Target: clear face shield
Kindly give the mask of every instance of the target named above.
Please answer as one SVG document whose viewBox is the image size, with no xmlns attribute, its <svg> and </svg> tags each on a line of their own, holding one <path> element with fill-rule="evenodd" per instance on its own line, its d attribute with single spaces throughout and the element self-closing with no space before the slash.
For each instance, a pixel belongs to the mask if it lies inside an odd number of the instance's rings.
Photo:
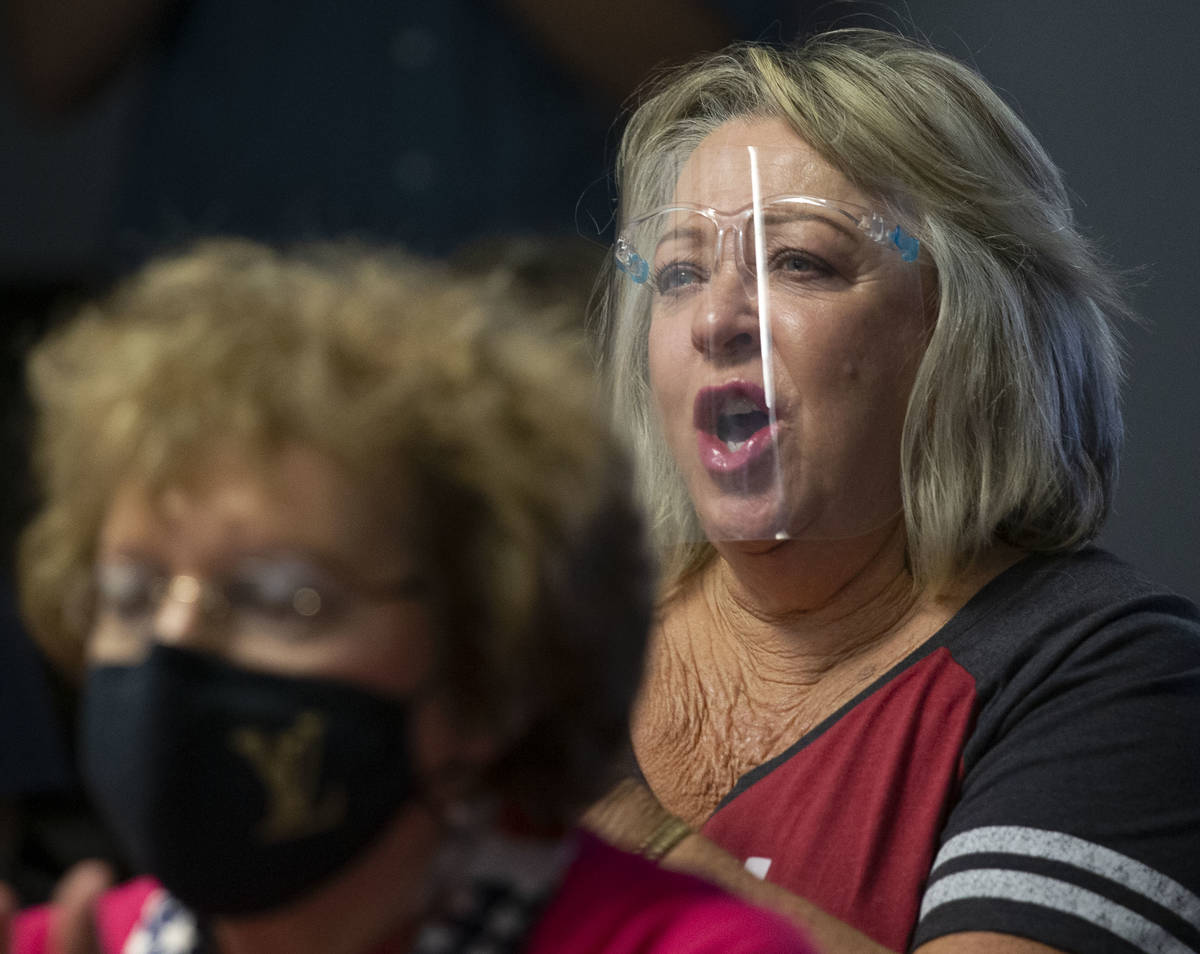
<svg viewBox="0 0 1200 954">
<path fill-rule="evenodd" d="M 613 250 L 624 287 L 620 320 L 640 327 L 651 403 L 649 453 L 665 455 L 687 491 L 693 512 L 679 522 L 680 543 L 700 540 L 846 539 L 870 533 L 899 518 L 901 511 L 899 467 L 900 439 L 908 397 L 929 330 L 917 240 L 799 141 L 800 149 L 701 146 L 683 162 L 666 205 L 631 212 Z"/>
</svg>

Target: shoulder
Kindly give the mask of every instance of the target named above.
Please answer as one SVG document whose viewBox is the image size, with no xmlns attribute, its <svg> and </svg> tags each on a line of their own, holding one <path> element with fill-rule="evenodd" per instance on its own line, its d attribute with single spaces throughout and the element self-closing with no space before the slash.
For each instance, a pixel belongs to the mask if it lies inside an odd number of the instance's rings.
<svg viewBox="0 0 1200 954">
<path fill-rule="evenodd" d="M 1117 939 L 1138 944 L 1149 938 L 1200 947 L 1200 709 L 1200 614 L 1193 603 L 1154 583 L 1106 552 L 1092 548 L 1073 555 L 1029 558 L 992 582 L 965 610 L 969 617 L 945 643 L 976 679 L 980 695 L 976 723 L 962 755 L 959 797 L 946 823 L 923 901 L 918 941 L 961 930 L 1009 931 L 1065 949 L 1108 949 Z"/>
<path fill-rule="evenodd" d="M 1052 554 L 1030 554 L 994 578 L 979 594 L 979 600 L 992 605 L 1007 604 L 1014 599 L 1041 604 L 1066 600 L 1090 607 L 1148 600 L 1168 611 L 1197 619 L 1197 609 L 1194 604 L 1146 576 L 1135 567 L 1105 549 L 1095 546 L 1087 546 L 1075 551 Z"/>
<path fill-rule="evenodd" d="M 1029 556 L 992 580 L 949 622 L 936 642 L 947 647 L 957 662 L 973 675 L 982 698 L 1004 692 L 1022 694 L 1053 675 L 1089 669 L 1091 675 L 1112 674 L 1116 658 L 1129 673 L 1200 666 L 1200 610 L 1189 600 L 1153 582 L 1126 563 L 1102 549 L 1091 547 L 1070 554 Z"/>
<path fill-rule="evenodd" d="M 615 849 L 586 832 L 578 833 L 579 852 L 556 895 L 549 902 L 526 954 L 547 954 L 568 949 L 579 954 L 799 954 L 811 954 L 811 949 L 789 924 L 773 914 L 743 902 L 715 886 L 692 876 L 663 869 L 633 854 Z"/>
<path fill-rule="evenodd" d="M 1148 601 L 1166 611 L 1197 619 L 1197 607 L 1185 598 L 1149 578 L 1136 568 L 1105 549 L 1095 546 L 1087 546 L 1075 551 L 1053 554 L 1030 554 L 996 577 L 980 595 L 1002 603 L 1014 597 L 1037 602 L 1059 602 L 1066 600 L 1090 607 Z"/>
<path fill-rule="evenodd" d="M 1108 553 L 1092 548 L 1074 555 L 1029 558 L 998 578 L 966 607 L 958 630 L 945 641 L 956 662 L 971 673 L 978 695 L 975 725 L 963 751 L 964 794 L 985 778 L 990 786 L 1006 777 L 1022 777 L 1030 785 L 1036 773 L 1042 785 L 1056 790 L 1071 781 L 1079 789 L 1070 802 L 1095 801 L 1099 792 L 1124 796 L 1117 802 L 1131 808 L 1132 792 L 1147 800 L 1154 794 L 1142 765 L 1155 764 L 1163 782 L 1172 778 L 1179 793 L 1195 783 L 1200 767 L 1200 611 L 1190 601 L 1150 581 Z"/>
</svg>

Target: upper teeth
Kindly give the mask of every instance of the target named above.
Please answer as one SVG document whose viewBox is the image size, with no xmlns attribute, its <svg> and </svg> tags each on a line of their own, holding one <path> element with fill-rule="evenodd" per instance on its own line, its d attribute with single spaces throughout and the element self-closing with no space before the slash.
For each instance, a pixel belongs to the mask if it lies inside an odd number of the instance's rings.
<svg viewBox="0 0 1200 954">
<path fill-rule="evenodd" d="M 742 395 L 731 399 L 725 404 L 722 413 L 731 415 L 751 413 L 760 410 L 757 404 Z"/>
</svg>

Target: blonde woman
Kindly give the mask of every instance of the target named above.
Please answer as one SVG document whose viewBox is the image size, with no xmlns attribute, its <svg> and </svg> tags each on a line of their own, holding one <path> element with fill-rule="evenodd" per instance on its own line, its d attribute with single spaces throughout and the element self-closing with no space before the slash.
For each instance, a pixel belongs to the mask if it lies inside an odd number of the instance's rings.
<svg viewBox="0 0 1200 954">
<path fill-rule="evenodd" d="M 591 814 L 595 827 L 628 847 L 652 843 L 668 865 L 698 871 L 794 917 L 826 952 L 918 951 L 922 954 L 1200 950 L 1200 624 L 1196 608 L 1092 545 L 1112 500 L 1121 436 L 1118 327 L 1126 312 L 1111 275 L 1079 233 L 1058 171 L 1013 111 L 973 70 L 918 43 L 885 33 L 852 31 L 817 36 L 796 49 L 738 46 L 671 73 L 646 92 L 626 130 L 619 158 L 620 219 L 600 327 L 616 420 L 635 449 L 639 484 L 666 567 L 647 675 L 632 725 L 640 779 L 623 784 Z"/>
</svg>

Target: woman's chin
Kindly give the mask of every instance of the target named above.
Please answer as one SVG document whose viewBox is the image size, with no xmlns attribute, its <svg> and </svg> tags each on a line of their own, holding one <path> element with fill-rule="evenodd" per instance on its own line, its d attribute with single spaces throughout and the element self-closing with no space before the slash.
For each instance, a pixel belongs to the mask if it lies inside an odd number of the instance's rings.
<svg viewBox="0 0 1200 954">
<path fill-rule="evenodd" d="M 708 541 L 717 544 L 723 542 L 762 543 L 774 544 L 788 537 L 788 521 L 786 509 L 776 500 L 745 500 L 721 501 L 699 511 L 700 521 Z"/>
<path fill-rule="evenodd" d="M 853 514 L 811 514 L 787 505 L 779 499 L 718 500 L 698 512 L 707 541 L 716 545 L 725 543 L 736 544 L 741 552 L 758 552 L 770 550 L 784 542 L 832 546 L 874 541 L 882 534 L 891 532 L 898 521 L 902 521 L 903 513 L 898 503 L 895 508 L 880 508 Z"/>
</svg>

